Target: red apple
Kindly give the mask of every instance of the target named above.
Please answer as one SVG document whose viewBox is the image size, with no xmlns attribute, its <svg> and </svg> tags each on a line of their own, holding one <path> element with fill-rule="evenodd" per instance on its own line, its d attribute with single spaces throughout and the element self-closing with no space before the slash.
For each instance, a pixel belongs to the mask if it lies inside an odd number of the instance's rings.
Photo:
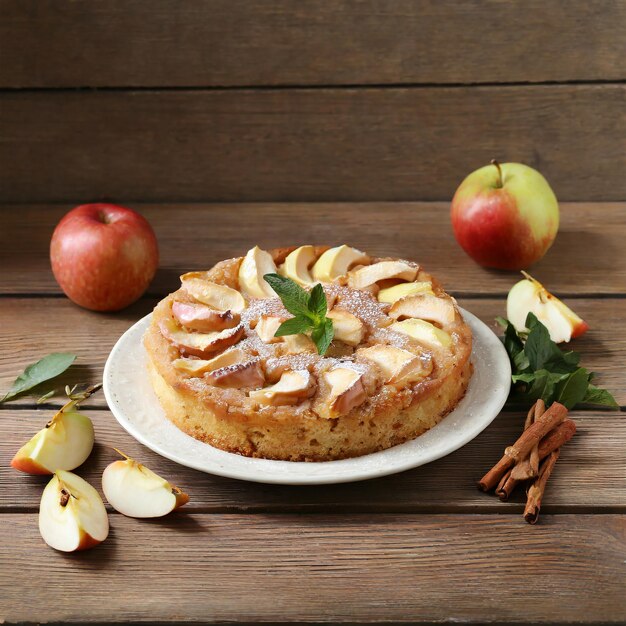
<svg viewBox="0 0 626 626">
<path fill-rule="evenodd" d="M 557 234 L 559 223 L 559 209 L 557 199 L 545 178 L 537 171 L 525 165 L 517 163 L 498 163 L 492 160 L 492 163 L 471 173 L 459 186 L 452 201 L 451 216 L 454 233 L 458 242 L 468 255 L 481 265 L 498 269 L 519 270 L 527 268 L 542 257 L 551 246 Z"/>
<path fill-rule="evenodd" d="M 53 273 L 64 293 L 75 303 L 88 309 L 99 311 L 116 311 L 128 306 L 144 293 L 155 274 L 158 264 L 158 247 L 155 235 L 148 221 L 132 209 L 105 203 L 78 206 L 65 215 L 54 230 L 50 246 L 50 256 Z"/>
</svg>

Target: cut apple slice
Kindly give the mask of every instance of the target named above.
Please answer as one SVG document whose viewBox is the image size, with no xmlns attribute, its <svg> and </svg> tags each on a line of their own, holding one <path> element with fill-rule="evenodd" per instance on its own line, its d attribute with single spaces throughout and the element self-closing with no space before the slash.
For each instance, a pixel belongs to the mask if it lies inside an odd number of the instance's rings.
<svg viewBox="0 0 626 626">
<path fill-rule="evenodd" d="M 389 311 L 389 316 L 395 319 L 410 318 L 418 318 L 437 323 L 443 326 L 453 323 L 456 316 L 456 312 L 453 303 L 449 300 L 426 294 L 420 294 L 401 299 L 394 303 Z"/>
<path fill-rule="evenodd" d="M 264 279 L 264 275 L 270 273 L 276 273 L 277 269 L 271 255 L 257 246 L 248 251 L 240 266 L 239 273 L 239 282 L 242 292 L 249 297 L 262 298 L 269 298 L 276 297 L 276 293 Z"/>
<path fill-rule="evenodd" d="M 356 346 L 363 340 L 364 332 L 364 323 L 354 315 L 342 309 L 333 309 L 327 313 L 327 317 L 332 320 L 334 332 L 334 338 L 351 346 Z"/>
<path fill-rule="evenodd" d="M 387 288 L 381 289 L 378 293 L 378 301 L 391 304 L 403 298 L 421 293 L 425 293 L 430 295 L 434 295 L 431 282 L 426 281 L 422 282 L 411 282 L 401 283 Z"/>
<path fill-rule="evenodd" d="M 126 459 L 116 461 L 108 465 L 105 469 L 102 476 L 102 487 L 106 498 L 113 508 L 124 515 L 135 518 L 152 518 L 161 517 L 182 506 L 190 500 L 188 495 L 142 464 L 121 453 Z"/>
<path fill-rule="evenodd" d="M 223 350 L 239 341 L 243 334 L 245 328 L 241 324 L 233 328 L 226 329 L 220 332 L 200 333 L 188 332 L 181 329 L 172 319 L 164 319 L 159 324 L 160 330 L 164 337 L 185 354 L 201 357 L 205 357 L 215 352 Z"/>
<path fill-rule="evenodd" d="M 205 379 L 213 385 L 223 387 L 246 388 L 255 388 L 262 387 L 265 381 L 261 364 L 259 359 L 253 359 L 244 363 L 238 363 L 220 368 L 212 371 L 205 374 Z"/>
<path fill-rule="evenodd" d="M 284 263 L 280 267 L 280 273 L 285 276 L 292 279 L 301 286 L 306 287 L 314 285 L 315 281 L 312 276 L 310 270 L 316 260 L 315 250 L 312 245 L 304 245 L 291 252 L 286 258 Z"/>
<path fill-rule="evenodd" d="M 289 335 L 282 337 L 285 348 L 286 354 L 316 353 L 317 349 L 310 337 L 301 333 L 301 334 Z"/>
<path fill-rule="evenodd" d="M 265 343 L 276 343 L 280 341 L 281 337 L 275 337 L 275 334 L 285 318 L 276 316 L 262 315 L 257 324 L 255 330 L 261 340 Z"/>
<path fill-rule="evenodd" d="M 300 402 L 301 400 L 311 396 L 314 390 L 313 382 L 313 378 L 308 370 L 296 370 L 294 371 L 287 371 L 282 374 L 280 380 L 275 384 L 269 387 L 250 392 L 249 397 L 263 405 L 294 405 Z"/>
<path fill-rule="evenodd" d="M 220 311 L 207 305 L 199 304 L 193 304 L 174 301 L 172 304 L 172 313 L 174 318 L 186 329 L 191 331 L 206 332 L 218 331 L 237 326 L 240 321 L 240 315 L 229 310 L 224 311 Z"/>
<path fill-rule="evenodd" d="M 314 265 L 312 269 L 312 276 L 315 281 L 324 282 L 331 282 L 348 273 L 351 268 L 358 264 L 366 264 L 370 262 L 369 256 L 358 250 L 345 245 L 341 245 L 327 250 L 323 253 Z"/>
<path fill-rule="evenodd" d="M 556 343 L 567 342 L 585 333 L 589 328 L 588 324 L 577 315 L 560 300 L 549 292 L 543 285 L 523 271 L 525 278 L 514 285 L 509 292 L 507 299 L 507 316 L 509 320 L 519 332 L 527 332 L 525 325 L 528 313 L 532 312 L 542 324 L 546 326 L 552 340 Z"/>
<path fill-rule="evenodd" d="M 330 386 L 330 395 L 326 404 L 326 410 L 322 416 L 332 418 L 346 414 L 355 407 L 360 405 L 368 398 L 362 380 L 362 374 L 353 369 L 339 366 L 323 374 L 326 381 Z"/>
<path fill-rule="evenodd" d="M 246 304 L 242 294 L 232 288 L 205 280 L 200 272 L 190 272 L 181 276 L 181 283 L 184 290 L 195 299 L 200 302 L 221 311 L 230 311 L 234 313 L 241 313 L 245 308 Z"/>
<path fill-rule="evenodd" d="M 413 266 L 401 261 L 382 261 L 355 270 L 349 273 L 348 278 L 348 285 L 355 289 L 364 289 L 380 281 L 390 279 L 399 279 L 413 282 L 417 275 L 419 268 Z"/>
<path fill-rule="evenodd" d="M 62 470 L 58 470 L 45 488 L 42 495 L 39 514 L 39 527 L 42 538 L 48 545 L 57 550 L 67 552 L 87 549 L 104 541 L 108 535 L 109 529 L 107 513 L 101 498 L 97 491 L 87 482 L 75 474 Z"/>
<path fill-rule="evenodd" d="M 389 327 L 390 330 L 402 333 L 411 337 L 427 347 L 438 349 L 448 349 L 452 344 L 451 336 L 446 332 L 438 328 L 432 324 L 424 320 L 411 318 L 403 321 L 393 323 Z"/>
<path fill-rule="evenodd" d="M 172 363 L 175 368 L 193 376 L 198 376 L 211 371 L 241 362 L 247 358 L 245 352 L 238 348 L 232 348 L 211 359 L 207 360 L 183 358 L 175 359 Z"/>
<path fill-rule="evenodd" d="M 387 345 L 380 344 L 358 350 L 356 354 L 361 356 L 375 363 L 383 373 L 385 377 L 385 383 L 410 383 L 426 378 L 432 371 L 432 360 L 428 358 L 423 358 L 406 350 Z"/>
</svg>

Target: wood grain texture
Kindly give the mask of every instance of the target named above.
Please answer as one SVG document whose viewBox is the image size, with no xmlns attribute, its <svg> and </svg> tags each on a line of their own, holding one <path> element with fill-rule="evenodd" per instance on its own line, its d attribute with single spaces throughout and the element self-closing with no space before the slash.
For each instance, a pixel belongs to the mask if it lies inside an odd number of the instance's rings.
<svg viewBox="0 0 626 626">
<path fill-rule="evenodd" d="M 464 176 L 495 157 L 503 161 L 522 161 L 542 171 L 561 200 L 626 200 L 626 84 L 618 85 L 523 86 L 404 89 L 311 89 L 202 91 L 11 92 L 2 94 L 0 125 L 0 202 L 82 202 L 106 197 L 120 201 L 234 201 L 449 200 Z"/>
<path fill-rule="evenodd" d="M 3 515 L 0 530 L 0 544 L 14 547 L 0 552 L 0 615 L 8 621 L 48 622 L 123 621 L 194 622 L 398 622 L 421 623 L 448 621 L 471 623 L 511 622 L 574 623 L 622 622 L 626 617 L 624 598 L 626 545 L 625 516 L 544 516 L 542 526 L 530 527 L 515 516 L 324 516 L 220 515 L 180 513 L 161 521 L 149 522 L 114 516 L 109 540 L 90 552 L 65 556 L 45 547 L 38 533 L 36 515 Z M 25 593 L 44 572 L 53 573 L 25 601 Z"/>
<path fill-rule="evenodd" d="M 463 5 L 450 0 L 338 1 L 307 0 L 302 2 L 249 0 L 234 3 L 227 0 L 148 1 L 92 3 L 55 0 L 1 0 L 0 7 L 0 87 L 150 86 L 319 85 L 568 81 L 573 80 L 618 80 L 626 78 L 626 5 L 620 1 L 598 0 L 573 4 L 564 0 L 526 2 L 522 11 L 516 4 L 485 0 Z"/>
<path fill-rule="evenodd" d="M 422 467 L 389 477 L 350 484 L 303 487 L 258 484 L 207 475 L 181 466 L 150 451 L 127 434 L 108 411 L 84 411 L 94 422 L 97 444 L 89 460 L 75 471 L 101 491 L 101 476 L 106 465 L 120 457 L 110 448 L 116 447 L 188 492 L 191 500 L 184 510 L 215 513 L 233 512 L 246 513 L 274 512 L 315 513 L 325 512 L 364 513 L 515 513 L 521 516 L 525 499 L 523 487 L 519 487 L 509 503 L 502 503 L 492 494 L 484 494 L 476 489 L 476 482 L 500 457 L 505 447 L 513 443 L 523 430 L 524 411 L 502 413 L 477 439 L 445 458 Z M 541 513 L 626 512 L 626 462 L 623 453 L 626 436 L 626 420 L 623 413 L 585 412 L 576 411 L 571 414 L 577 425 L 577 435 L 563 448 L 546 493 Z M 8 465 L 18 448 L 45 424 L 53 412 L 49 410 L 0 411 L 0 491 L 3 495 L 0 505 L 0 514 L 11 511 L 34 512 L 38 510 L 42 487 L 48 482 L 49 478 L 20 474 Z"/>
<path fill-rule="evenodd" d="M 78 355 L 78 362 L 66 372 L 55 385 L 61 393 L 65 384 L 80 382 L 96 382 L 101 380 L 105 361 L 111 349 L 121 334 L 137 320 L 151 311 L 156 301 L 149 299 L 140 301 L 120 314 L 105 314 L 90 312 L 79 308 L 64 298 L 0 298 L 0 318 L 4 322 L 0 339 L 0 390 L 8 389 L 19 372 L 45 354 L 56 351 L 69 351 Z M 626 405 L 626 381 L 623 365 L 626 360 L 626 299 L 578 299 L 574 301 L 576 311 L 591 325 L 591 330 L 573 343 L 573 347 L 582 354 L 582 365 L 598 374 L 597 384 L 607 388 L 613 393 L 620 405 Z M 495 316 L 505 314 L 505 299 L 462 299 L 458 302 L 496 330 Z M 105 406 L 102 393 L 92 396 L 87 406 Z M 36 396 L 27 396 L 14 401 L 13 405 L 32 404 Z M 51 386 L 43 384 L 41 391 L 45 393 Z"/>
<path fill-rule="evenodd" d="M 228 204 L 160 205 L 130 204 L 150 221 L 158 237 L 161 252 L 160 269 L 148 293 L 163 295 L 177 288 L 179 275 L 192 269 L 204 269 L 223 259 L 241 255 L 255 244 L 267 248 L 304 243 L 351 244 L 376 255 L 401 257 L 417 260 L 434 273 L 455 295 L 480 294 L 505 295 L 520 274 L 485 270 L 469 259 L 455 241 L 449 219 L 449 202 L 435 203 L 297 204 Z M 626 294 L 626 256 L 623 252 L 623 242 L 626 237 L 626 203 L 563 203 L 561 207 L 561 227 L 555 243 L 544 259 L 531 268 L 531 272 L 558 295 Z M 48 257 L 49 241 L 55 226 L 72 205 L 0 205 L 2 224 L 0 232 L 0 294 L 58 293 L 59 289 L 50 270 Z"/>
</svg>

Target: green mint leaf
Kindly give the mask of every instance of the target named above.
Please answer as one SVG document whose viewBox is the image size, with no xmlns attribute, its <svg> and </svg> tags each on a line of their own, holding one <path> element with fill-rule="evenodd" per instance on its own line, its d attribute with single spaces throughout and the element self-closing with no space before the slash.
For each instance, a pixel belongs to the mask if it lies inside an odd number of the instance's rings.
<svg viewBox="0 0 626 626">
<path fill-rule="evenodd" d="M 502 328 L 506 330 L 510 324 L 510 322 L 505 318 L 501 316 L 496 316 L 495 320 Z"/>
<path fill-rule="evenodd" d="M 296 316 L 305 316 L 313 319 L 308 307 L 309 298 L 309 294 L 293 280 L 275 273 L 264 274 L 264 279 L 272 288 L 280 298 L 287 310 L 292 314 Z"/>
<path fill-rule="evenodd" d="M 559 402 L 571 410 L 577 404 L 581 402 L 586 395 L 588 386 L 588 373 L 586 369 L 579 367 L 576 371 L 564 377 L 556 386 L 554 394 L 554 400 Z"/>
<path fill-rule="evenodd" d="M 561 357 L 561 352 L 556 345 L 550 338 L 548 329 L 541 323 L 537 319 L 531 312 L 526 323 L 530 330 L 529 334 L 524 346 L 524 351 L 528 359 L 530 368 L 536 371 L 544 368 L 547 362 L 557 360 Z M 534 322 L 530 319 L 534 317 Z"/>
<path fill-rule="evenodd" d="M 527 387 L 525 394 L 530 400 L 535 400 L 542 399 L 546 404 L 550 404 L 554 398 L 555 389 L 558 383 L 563 379 L 564 375 L 560 374 L 554 374 L 544 369 L 534 372 L 532 381 Z"/>
<path fill-rule="evenodd" d="M 287 320 L 280 325 L 275 334 L 275 337 L 279 337 L 303 333 L 312 328 L 313 324 L 309 318 L 302 316 L 297 316 Z"/>
<path fill-rule="evenodd" d="M 517 333 L 514 326 L 506 320 L 506 326 L 504 336 L 502 340 L 511 360 L 514 372 L 521 372 L 529 368 L 528 360 L 524 352 L 524 345 Z"/>
<path fill-rule="evenodd" d="M 310 291 L 308 301 L 308 308 L 311 313 L 317 317 L 319 321 L 325 317 L 327 312 L 327 300 L 321 283 L 317 283 Z"/>
<path fill-rule="evenodd" d="M 334 329 L 331 319 L 326 318 L 323 322 L 315 327 L 312 332 L 311 338 L 315 344 L 320 355 L 324 355 L 333 339 L 334 335 Z"/>
<path fill-rule="evenodd" d="M 620 407 L 619 406 L 612 394 L 605 389 L 601 389 L 589 383 L 585 396 L 580 403 L 598 406 L 604 406 L 616 409 Z"/>
<path fill-rule="evenodd" d="M 76 360 L 76 355 L 68 353 L 53 353 L 44 357 L 38 361 L 28 366 L 17 378 L 14 382 L 11 388 L 4 397 L 0 399 L 0 403 L 10 400 L 22 393 L 31 389 L 41 383 L 52 379 L 64 372 Z"/>
</svg>

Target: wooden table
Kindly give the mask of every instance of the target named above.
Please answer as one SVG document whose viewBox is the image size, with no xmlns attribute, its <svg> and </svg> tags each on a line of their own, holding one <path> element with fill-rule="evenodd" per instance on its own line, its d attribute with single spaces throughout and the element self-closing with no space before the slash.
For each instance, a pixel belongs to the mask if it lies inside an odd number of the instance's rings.
<svg viewBox="0 0 626 626">
<path fill-rule="evenodd" d="M 444 459 L 399 475 L 355 484 L 298 488 L 247 483 L 206 475 L 174 464 L 141 446 L 119 426 L 98 394 L 83 407 L 95 423 L 97 442 L 93 456 L 77 472 L 99 488 L 102 470 L 115 456 L 108 446 L 115 445 L 186 489 L 192 497 L 188 507 L 155 522 L 129 519 L 110 510 L 111 534 L 105 543 L 89 552 L 67 555 L 46 548 L 37 530 L 38 502 L 46 479 L 18 474 L 7 465 L 18 446 L 44 424 L 60 397 L 39 408 L 30 396 L 0 407 L 0 620 L 30 622 L 342 622 L 590 623 L 626 621 L 626 377 L 623 372 L 626 359 L 626 204 L 563 204 L 561 230 L 555 245 L 532 273 L 590 322 L 591 330 L 574 344 L 585 366 L 598 373 L 598 383 L 614 392 L 622 411 L 575 410 L 578 434 L 564 449 L 549 486 L 538 526 L 523 522 L 521 498 L 505 503 L 477 491 L 474 483 L 521 430 L 522 412 L 509 407 L 477 439 Z M 452 238 L 447 203 L 369 203 L 363 204 L 135 205 L 153 224 L 161 245 L 161 268 L 146 297 L 119 314 L 98 314 L 79 309 L 60 294 L 49 269 L 47 248 L 52 229 L 69 205 L 3 205 L 0 232 L 1 389 L 5 390 L 22 367 L 51 351 L 74 351 L 80 359 L 61 382 L 100 381 L 105 360 L 118 336 L 177 284 L 178 274 L 246 251 L 254 243 L 264 247 L 302 243 L 351 244 L 379 255 L 390 254 L 419 260 L 437 275 L 463 306 L 492 326 L 494 316 L 505 314 L 505 295 L 518 276 L 481 269 L 465 256 Z"/>
</svg>

